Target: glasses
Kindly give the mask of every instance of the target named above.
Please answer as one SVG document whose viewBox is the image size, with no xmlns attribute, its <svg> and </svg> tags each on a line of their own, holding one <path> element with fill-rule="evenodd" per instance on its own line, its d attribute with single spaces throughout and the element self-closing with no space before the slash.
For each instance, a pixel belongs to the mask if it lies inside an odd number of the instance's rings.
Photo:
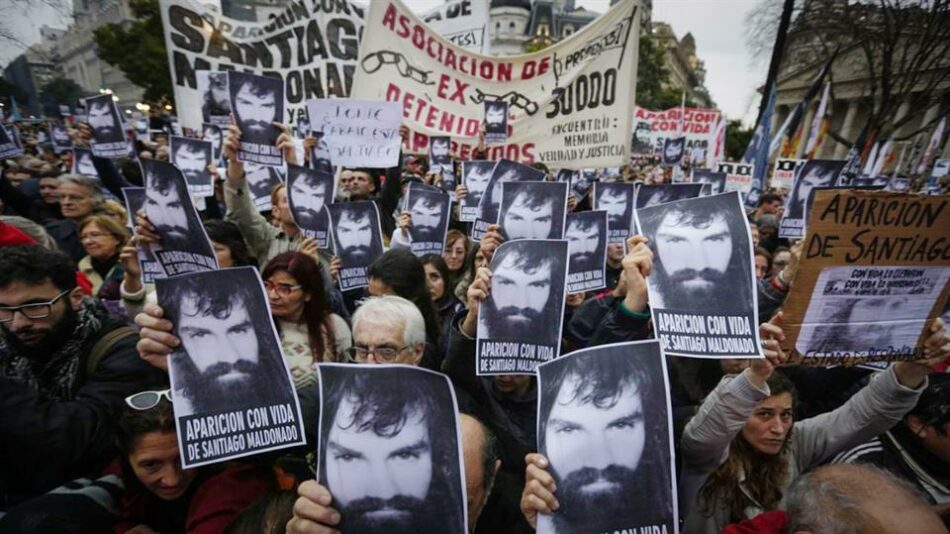
<svg viewBox="0 0 950 534">
<path fill-rule="evenodd" d="M 64 291 L 51 300 L 47 302 L 25 304 L 20 306 L 0 307 L 0 323 L 6 323 L 12 321 L 15 315 L 18 311 L 26 317 L 30 319 L 43 319 L 49 317 L 52 312 L 52 306 L 60 299 L 72 290 L 69 289 Z"/>
<path fill-rule="evenodd" d="M 362 363 L 368 361 L 368 356 L 371 352 L 377 361 L 382 362 L 390 362 L 394 360 L 397 355 L 411 347 L 409 344 L 400 348 L 384 347 L 368 347 L 356 346 L 346 349 L 345 353 L 349 361 L 353 362 Z"/>
<path fill-rule="evenodd" d="M 80 239 L 81 241 L 89 239 L 97 239 L 111 235 L 112 234 L 100 232 L 90 232 L 85 234 L 81 234 Z"/>
<path fill-rule="evenodd" d="M 265 280 L 264 286 L 267 293 L 276 292 L 280 296 L 288 296 L 293 292 L 302 288 L 302 285 L 294 285 L 283 283 L 273 283 Z"/>
<path fill-rule="evenodd" d="M 125 401 L 128 406 L 139 411 L 147 410 L 156 407 L 163 397 L 169 402 L 173 402 L 171 389 L 154 391 L 146 391 L 134 394 L 130 396 L 126 397 Z"/>
</svg>

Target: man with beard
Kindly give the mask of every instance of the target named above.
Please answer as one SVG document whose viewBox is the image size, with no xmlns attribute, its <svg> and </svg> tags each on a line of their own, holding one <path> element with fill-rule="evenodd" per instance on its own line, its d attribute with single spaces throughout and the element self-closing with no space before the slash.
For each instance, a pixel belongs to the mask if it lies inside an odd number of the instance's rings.
<svg viewBox="0 0 950 534">
<path fill-rule="evenodd" d="M 409 209 L 401 214 L 398 222 L 399 231 L 393 233 L 391 244 L 394 248 L 411 248 L 415 253 L 417 248 L 422 253 L 434 253 L 441 254 L 447 226 L 448 209 L 450 200 L 446 195 L 440 192 L 430 191 L 410 185 L 408 194 L 411 202 Z M 430 249 L 437 246 L 437 250 Z"/>
<path fill-rule="evenodd" d="M 341 209 L 339 218 L 333 231 L 335 240 L 337 254 L 341 259 L 344 266 L 367 266 L 371 263 L 373 251 L 381 250 L 381 245 L 378 241 L 378 233 L 373 231 L 374 219 L 371 215 L 370 211 L 374 206 L 368 202 L 354 208 L 352 204 L 347 204 L 348 209 Z"/>
<path fill-rule="evenodd" d="M 651 238 L 651 244 L 656 256 L 653 273 L 649 278 L 651 306 L 658 308 L 673 307 L 693 310 L 697 313 L 709 313 L 724 314 L 731 311 L 746 311 L 752 304 L 751 288 L 744 280 L 751 280 L 751 265 L 747 240 L 738 234 L 748 232 L 746 221 L 736 209 L 734 195 L 722 195 L 714 197 L 706 197 L 696 202 L 676 202 L 653 208 L 649 215 L 640 217 L 642 234 Z"/>
<path fill-rule="evenodd" d="M 135 346 L 138 336 L 106 311 L 98 302 L 87 298 L 78 286 L 73 260 L 63 254 L 34 245 L 4 247 L 0 256 L 0 423 L 0 508 L 5 509 L 75 478 L 99 475 L 103 467 L 114 458 L 115 420 L 126 396 L 147 389 L 154 389 L 164 383 L 163 374 L 147 365 L 136 353 Z"/>
<path fill-rule="evenodd" d="M 837 173 L 841 167 L 826 166 L 823 161 L 816 160 L 806 162 L 794 184 L 792 192 L 789 198 L 787 211 L 784 217 L 795 219 L 801 219 L 805 217 L 805 204 L 812 189 L 819 187 L 832 186 Z"/>
<path fill-rule="evenodd" d="M 475 207 L 479 205 L 482 196 L 490 181 L 495 163 L 490 161 L 475 161 L 473 162 L 464 162 L 463 167 L 465 174 L 463 184 L 466 195 L 463 201 L 465 206 L 470 207 Z"/>
<path fill-rule="evenodd" d="M 539 449 L 548 456 L 533 454 L 528 457 L 527 482 L 522 499 L 522 510 L 530 523 L 538 523 L 538 531 L 548 533 L 605 532 L 648 525 L 660 525 L 673 520 L 672 506 L 669 434 L 662 379 L 650 365 L 655 360 L 640 358 L 626 349 L 610 348 L 573 355 L 539 369 L 541 385 L 541 398 L 539 406 Z M 546 513 L 539 519 L 538 512 L 547 510 L 542 505 L 553 492 L 558 506 L 553 514 Z"/>
<path fill-rule="evenodd" d="M 81 149 L 73 149 L 74 158 L 72 173 L 98 179 L 99 176 L 93 161 L 92 151 Z"/>
<path fill-rule="evenodd" d="M 206 141 L 210 141 L 212 148 L 212 159 L 217 160 L 221 158 L 222 149 L 223 135 L 220 127 L 206 122 L 203 126 L 202 138 Z"/>
<path fill-rule="evenodd" d="M 663 155 L 663 165 L 679 165 L 683 157 L 685 144 L 685 137 L 681 137 L 677 138 L 668 138 L 664 140 Z"/>
<path fill-rule="evenodd" d="M 266 304 L 258 293 L 259 288 L 250 285 L 225 282 L 210 284 L 202 277 L 180 277 L 170 288 L 165 304 L 169 320 L 177 326 L 180 348 L 171 358 L 177 388 L 174 393 L 176 416 L 217 413 L 253 406 L 269 406 L 286 402 L 294 396 L 279 352 L 272 351 L 267 343 L 259 343 L 258 339 L 267 339 L 272 326 Z"/>
<path fill-rule="evenodd" d="M 630 233 L 633 219 L 632 184 L 595 183 L 595 209 L 606 211 L 608 216 L 608 243 L 623 243 Z"/>
<path fill-rule="evenodd" d="M 327 227 L 326 216 L 321 214 L 329 196 L 333 177 L 314 171 L 300 167 L 289 167 L 288 172 L 292 175 L 296 175 L 290 188 L 290 201 L 296 221 L 299 226 L 312 230 L 319 227 Z"/>
<path fill-rule="evenodd" d="M 557 210 L 555 204 L 556 197 L 551 194 L 544 184 L 529 184 L 517 193 L 507 206 L 503 206 L 503 211 L 498 219 L 507 240 L 522 239 L 559 239 L 563 229 L 562 220 L 556 221 L 556 214 L 563 216 L 563 210 Z"/>
<path fill-rule="evenodd" d="M 270 197 L 275 187 L 281 182 L 277 169 L 278 168 L 250 163 L 245 163 L 244 165 L 246 172 L 246 181 L 254 202 L 259 208 L 264 210 L 273 208 L 266 207 L 269 202 Z"/>
<path fill-rule="evenodd" d="M 202 113 L 205 122 L 212 122 L 214 117 L 228 117 L 230 114 L 230 105 L 228 91 L 228 81 L 226 72 L 208 72 L 204 73 L 199 73 L 199 79 L 207 77 L 207 86 L 203 94 Z"/>
<path fill-rule="evenodd" d="M 314 143 L 310 150 L 310 167 L 315 170 L 333 174 L 333 168 L 331 158 L 331 152 L 322 132 L 313 132 Z"/>
<path fill-rule="evenodd" d="M 604 238 L 606 233 L 603 223 L 603 212 L 588 212 L 595 214 L 600 214 L 601 218 L 586 216 L 586 213 L 582 212 L 577 214 L 569 214 L 565 236 L 569 243 L 569 274 L 581 273 L 604 270 L 605 252 Z"/>
<path fill-rule="evenodd" d="M 113 107 L 110 97 L 112 96 L 104 95 L 105 97 L 94 97 L 87 100 L 89 106 L 88 117 L 88 122 L 94 131 L 95 139 L 99 142 L 107 143 L 112 142 L 120 142 L 123 138 L 123 133 L 117 117 L 113 114 Z"/>
<path fill-rule="evenodd" d="M 146 182 L 146 197 L 145 208 L 147 212 L 149 221 L 161 237 L 162 248 L 166 250 L 191 251 L 189 244 L 191 223 L 184 199 L 188 198 L 188 193 L 184 181 L 175 176 L 175 169 L 166 163 L 164 168 L 159 168 L 154 163 L 149 170 Z"/>
<path fill-rule="evenodd" d="M 496 139 L 504 139 L 507 135 L 506 127 L 507 125 L 507 106 L 506 102 L 490 101 L 485 103 L 485 127 L 487 140 Z"/>
<path fill-rule="evenodd" d="M 212 150 L 209 142 L 194 140 L 186 138 L 173 137 L 172 141 L 173 145 L 172 161 L 184 176 L 189 186 L 202 186 L 207 187 L 211 185 L 211 181 L 208 168 L 211 162 L 211 154 Z"/>
<path fill-rule="evenodd" d="M 407 534 L 419 532 L 459 533 L 462 514 L 460 492 L 458 449 L 448 384 L 439 389 L 429 380 L 394 380 L 385 373 L 376 372 L 358 373 L 351 372 L 327 383 L 324 395 L 328 423 L 321 428 L 321 459 L 320 480 L 332 494 L 341 518 L 339 528 L 342 533 L 365 534 Z"/>
<path fill-rule="evenodd" d="M 68 149 L 72 146 L 72 142 L 66 129 L 63 125 L 55 124 L 50 127 L 52 143 L 55 151 L 59 153 L 59 150 L 64 148 Z"/>
<path fill-rule="evenodd" d="M 231 88 L 234 102 L 234 117 L 242 133 L 242 143 L 252 143 L 273 146 L 276 138 L 280 132 L 273 123 L 277 118 L 277 95 L 272 88 L 255 79 L 247 79 L 237 88 Z"/>
<path fill-rule="evenodd" d="M 435 172 L 440 170 L 444 167 L 451 165 L 451 156 L 450 154 L 451 142 L 449 137 L 430 137 L 430 144 L 431 142 L 429 158 L 429 167 L 431 172 Z"/>
</svg>

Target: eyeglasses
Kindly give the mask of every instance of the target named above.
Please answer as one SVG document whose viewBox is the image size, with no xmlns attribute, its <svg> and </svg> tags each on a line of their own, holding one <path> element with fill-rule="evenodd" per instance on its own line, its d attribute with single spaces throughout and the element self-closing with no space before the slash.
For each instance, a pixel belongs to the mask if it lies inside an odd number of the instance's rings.
<svg viewBox="0 0 950 534">
<path fill-rule="evenodd" d="M 100 232 L 88 232 L 90 233 L 80 234 L 80 240 L 83 241 L 89 239 L 96 239 L 104 237 L 111 235 L 112 234 Z"/>
<path fill-rule="evenodd" d="M 49 317 L 52 312 L 52 306 L 60 299 L 73 290 L 69 289 L 64 291 L 48 302 L 32 303 L 19 306 L 4 307 L 0 307 L 0 323 L 6 323 L 12 321 L 15 315 L 18 311 L 26 317 L 30 319 L 43 319 Z"/>
<path fill-rule="evenodd" d="M 145 391 L 134 394 L 130 396 L 126 397 L 125 401 L 128 406 L 136 410 L 143 411 L 153 408 L 158 405 L 162 397 L 168 400 L 170 403 L 173 402 L 171 389 L 154 391 Z"/>
<path fill-rule="evenodd" d="M 277 293 L 280 296 L 288 296 L 293 292 L 302 288 L 302 285 L 292 285 L 284 283 L 273 283 L 269 281 L 265 281 L 264 284 L 265 289 L 268 294 L 273 291 Z"/>
<path fill-rule="evenodd" d="M 384 347 L 368 347 L 356 346 L 346 349 L 345 354 L 350 362 L 362 363 L 368 361 L 368 356 L 371 352 L 377 361 L 387 363 L 393 361 L 397 355 L 411 347 L 411 345 L 407 345 L 400 348 Z"/>
</svg>

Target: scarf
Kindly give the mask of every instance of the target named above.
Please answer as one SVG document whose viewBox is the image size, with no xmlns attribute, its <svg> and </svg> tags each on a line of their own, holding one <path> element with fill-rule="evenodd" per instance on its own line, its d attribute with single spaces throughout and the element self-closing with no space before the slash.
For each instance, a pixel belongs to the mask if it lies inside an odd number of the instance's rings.
<svg viewBox="0 0 950 534">
<path fill-rule="evenodd" d="M 5 336 L 0 338 L 0 376 L 18 381 L 25 384 L 47 401 L 66 401 L 73 400 L 81 362 L 87 342 L 98 335 L 107 316 L 105 309 L 95 304 L 87 302 L 77 311 L 76 323 L 71 333 L 62 345 L 47 357 L 40 360 L 20 353 L 9 343 Z"/>
</svg>

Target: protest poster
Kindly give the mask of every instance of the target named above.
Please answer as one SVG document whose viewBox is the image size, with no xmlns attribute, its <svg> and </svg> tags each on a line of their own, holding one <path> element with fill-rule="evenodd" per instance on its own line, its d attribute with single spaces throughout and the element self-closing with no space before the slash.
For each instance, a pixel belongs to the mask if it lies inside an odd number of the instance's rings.
<svg viewBox="0 0 950 534">
<path fill-rule="evenodd" d="M 816 192 L 805 235 L 802 259 L 793 285 L 783 306 L 785 339 L 781 345 L 794 360 L 813 365 L 854 365 L 867 362 L 883 362 L 920 359 L 931 326 L 946 305 L 950 288 L 950 246 L 946 238 L 946 229 L 950 227 L 950 199 L 946 196 L 927 196 L 879 191 L 833 189 Z"/>
<path fill-rule="evenodd" d="M 410 248 L 414 255 L 419 257 L 429 254 L 442 254 L 446 235 L 448 230 L 451 210 L 451 198 L 439 188 L 424 185 L 417 182 L 411 182 L 406 195 L 403 210 L 411 214 L 411 225 L 409 232 Z"/>
<path fill-rule="evenodd" d="M 800 239 L 804 234 L 804 229 L 806 213 L 806 202 L 811 190 L 816 187 L 826 187 L 834 185 L 837 177 L 846 163 L 844 160 L 807 160 L 799 169 L 794 180 L 783 214 L 779 229 L 779 238 Z"/>
<path fill-rule="evenodd" d="M 145 158 L 141 163 L 145 179 L 146 198 L 145 209 L 149 221 L 161 238 L 160 243 L 150 245 L 166 276 L 199 271 L 214 270 L 218 268 L 216 256 L 189 194 L 184 175 L 171 163 Z"/>
<path fill-rule="evenodd" d="M 593 186 L 593 198 L 592 209 L 606 211 L 608 216 L 608 223 L 607 230 L 608 244 L 623 244 L 631 234 L 635 233 L 634 219 L 633 215 L 634 209 L 635 183 L 597 182 Z"/>
<path fill-rule="evenodd" d="M 950 174 L 950 159 L 946 158 L 939 158 L 934 161 L 934 164 L 930 175 L 932 179 L 933 178 L 941 178 Z"/>
<path fill-rule="evenodd" d="M 699 197 L 702 192 L 704 184 L 694 183 L 682 183 L 680 184 L 640 184 L 635 191 L 634 204 L 636 209 L 648 207 L 673 201 Z"/>
<path fill-rule="evenodd" d="M 893 176 L 889 182 L 885 190 L 896 192 L 909 192 L 910 188 L 910 179 L 905 176 Z"/>
<path fill-rule="evenodd" d="M 133 117 L 133 127 L 136 141 L 140 141 L 144 143 L 152 142 L 149 128 L 149 119 L 146 117 Z M 134 148 L 134 142 L 133 144 L 133 150 Z"/>
<path fill-rule="evenodd" d="M 230 95 L 228 87 L 228 77 L 226 71 L 220 71 L 198 70 L 195 74 L 196 78 L 198 102 L 200 102 L 201 116 L 201 122 L 213 124 L 221 128 L 226 128 L 230 125 L 231 112 Z M 181 111 L 187 119 L 190 114 L 186 110 Z"/>
<path fill-rule="evenodd" d="M 702 195 L 707 196 L 716 195 L 725 192 L 726 173 L 716 172 L 707 169 L 693 168 L 691 172 L 691 183 L 704 184 Z"/>
<path fill-rule="evenodd" d="M 560 534 L 569 532 L 640 533 L 678 533 L 678 518 L 672 411 L 667 377 L 666 360 L 658 342 L 650 340 L 603 345 L 580 350 L 537 366 L 538 388 L 537 450 L 550 461 L 549 471 L 556 484 L 559 507 L 552 514 L 538 514 L 537 534 Z"/>
<path fill-rule="evenodd" d="M 538 364 L 557 358 L 559 354 L 566 290 L 566 278 L 568 258 L 568 242 L 564 240 L 515 240 L 502 243 L 495 252 L 489 265 L 492 275 L 490 294 L 479 304 L 476 348 L 477 372 L 479 376 L 511 374 L 532 374 Z"/>
<path fill-rule="evenodd" d="M 460 203 L 460 213 L 459 220 L 463 222 L 474 222 L 477 218 L 480 201 L 491 179 L 496 162 L 494 161 L 475 160 L 475 161 L 462 161 L 462 177 L 467 193 Z"/>
<path fill-rule="evenodd" d="M 17 157 L 23 154 L 23 150 L 21 146 L 18 145 L 14 136 L 8 129 L 6 125 L 0 125 L 0 159 L 5 159 Z"/>
<path fill-rule="evenodd" d="M 451 137 L 447 136 L 431 136 L 429 141 L 429 172 L 440 172 L 445 167 L 449 167 L 452 165 L 451 150 Z"/>
<path fill-rule="evenodd" d="M 223 128 L 211 123 L 202 123 L 202 139 L 211 143 L 212 149 L 212 160 L 216 162 L 220 161 L 222 157 L 224 134 L 228 127 Z"/>
<path fill-rule="evenodd" d="M 158 278 L 162 278 L 166 275 L 149 247 L 140 244 L 136 246 L 137 256 L 140 265 L 141 273 L 141 281 L 143 284 L 152 283 Z M 146 199 L 145 187 L 126 187 L 122 188 L 123 198 L 128 216 L 125 224 L 132 234 L 135 234 L 135 217 L 138 212 L 143 209 Z"/>
<path fill-rule="evenodd" d="M 592 169 L 581 169 L 574 172 L 570 179 L 571 179 L 571 193 L 574 194 L 578 203 L 587 197 L 593 184 L 597 179 L 596 172 Z"/>
<path fill-rule="evenodd" d="M 484 117 L 485 141 L 485 145 L 502 145 L 507 142 L 508 130 L 508 103 L 503 101 L 486 101 Z"/>
<path fill-rule="evenodd" d="M 332 507 L 341 514 L 337 528 L 342 534 L 403 533 L 467 534 L 467 501 L 457 401 L 449 378 L 440 373 L 408 365 L 371 365 L 317 364 L 320 410 L 315 479 L 332 494 Z"/>
<path fill-rule="evenodd" d="M 275 145 L 281 131 L 275 123 L 280 123 L 284 120 L 282 80 L 278 78 L 251 75 L 231 70 L 228 74 L 228 84 L 230 104 L 234 121 L 241 133 L 240 144 L 237 151 L 238 161 L 270 166 L 283 166 L 283 154 Z"/>
<path fill-rule="evenodd" d="M 641 10 L 638 0 L 620 0 L 609 11 L 570 36 L 542 50 L 517 56 L 493 57 L 473 53 L 452 44 L 427 25 L 399 0 L 382 0 L 369 5 L 351 98 L 393 101 L 403 103 L 403 123 L 411 130 L 404 147 L 407 153 L 424 154 L 430 135 L 451 135 L 456 159 L 471 159 L 485 118 L 485 102 L 502 102 L 508 105 L 506 143 L 488 145 L 486 159 L 498 160 L 505 158 L 527 164 L 542 162 L 554 168 L 584 168 L 625 165 L 629 156 L 629 139 L 633 110 Z"/>
<path fill-rule="evenodd" d="M 724 192 L 738 191 L 742 193 L 747 194 L 753 189 L 753 177 L 754 165 L 750 163 L 720 162 L 717 168 L 717 172 L 726 174 L 725 188 Z"/>
<path fill-rule="evenodd" d="M 395 102 L 341 99 L 315 99 L 307 102 L 307 107 L 312 126 L 316 131 L 322 132 L 330 150 L 330 159 L 334 165 L 349 167 L 387 168 L 399 165 L 400 144 L 402 140 L 400 134 L 400 123 L 403 111 L 402 104 Z"/>
<path fill-rule="evenodd" d="M 309 163 L 311 169 L 330 174 L 335 174 L 333 164 L 331 158 L 331 152 L 328 144 L 324 138 L 323 132 L 311 131 L 310 135 L 314 138 L 315 142 L 311 149 Z"/>
<path fill-rule="evenodd" d="M 287 188 L 289 192 L 288 201 L 294 221 L 306 237 L 314 240 L 319 248 L 326 250 L 330 248 L 331 242 L 329 235 L 330 221 L 328 212 L 324 208 L 333 198 L 334 175 L 296 165 L 287 164 Z"/>
<path fill-rule="evenodd" d="M 635 210 L 635 216 L 642 234 L 647 237 L 654 253 L 653 268 L 647 280 L 650 308 L 656 335 L 668 355 L 709 358 L 763 358 L 759 337 L 757 296 L 753 254 L 749 227 L 738 191 L 718 195 L 682 200 Z"/>
<path fill-rule="evenodd" d="M 211 141 L 206 141 L 185 137 L 171 136 L 169 142 L 169 150 L 172 162 L 184 175 L 190 194 L 195 197 L 205 197 L 214 195 L 213 179 L 209 169 L 212 162 L 213 147 Z"/>
<path fill-rule="evenodd" d="M 684 156 L 686 138 L 682 135 L 681 137 L 667 138 L 664 141 L 662 156 L 662 164 L 665 166 L 678 166 L 682 164 Z"/>
<path fill-rule="evenodd" d="M 642 156 L 662 156 L 667 139 L 684 137 L 683 163 L 688 163 L 692 168 L 699 167 L 707 168 L 713 164 L 717 125 L 721 117 L 721 113 L 718 109 L 682 107 L 678 106 L 660 111 L 653 111 L 636 105 L 632 130 L 631 154 Z"/>
<path fill-rule="evenodd" d="M 808 160 L 802 159 L 792 159 L 778 158 L 776 160 L 773 172 L 769 182 L 770 187 L 774 189 L 780 189 L 791 190 L 794 183 L 794 178 L 799 169 Z"/>
<path fill-rule="evenodd" d="M 300 407 L 282 351 L 261 279 L 255 267 L 245 266 L 208 272 L 191 273 L 156 280 L 157 298 L 181 343 L 169 356 L 168 367 L 182 467 L 186 469 L 225 461 L 306 443 Z"/>
<path fill-rule="evenodd" d="M 284 181 L 282 176 L 284 169 L 281 167 L 274 167 L 254 164 L 252 163 L 245 163 L 245 177 L 251 196 L 253 202 L 258 211 L 267 211 L 272 209 L 272 195 L 274 188 Z"/>
<path fill-rule="evenodd" d="M 501 204 L 498 222 L 503 236 L 506 240 L 525 239 L 563 239 L 565 219 L 567 208 L 568 183 L 530 181 L 501 183 Z"/>
<path fill-rule="evenodd" d="M 128 143 L 118 110 L 111 94 L 104 94 L 84 99 L 88 110 L 88 123 L 92 130 L 92 153 L 98 157 L 111 158 L 127 157 Z"/>
<path fill-rule="evenodd" d="M 448 163 L 440 167 L 440 179 L 437 183 L 438 187 L 445 192 L 451 194 L 454 201 L 454 193 L 458 185 L 458 181 L 456 171 L 455 160 L 449 159 Z"/>
<path fill-rule="evenodd" d="M 51 123 L 50 128 L 50 137 L 51 145 L 55 153 L 58 154 L 72 149 L 73 145 L 67 129 L 64 125 L 57 123 Z"/>
<path fill-rule="evenodd" d="M 565 236 L 568 242 L 569 256 L 567 280 L 567 293 L 571 294 L 586 291 L 594 291 L 606 287 L 607 216 L 607 212 L 602 210 L 567 213 Z"/>
<path fill-rule="evenodd" d="M 875 188 L 880 189 L 886 187 L 890 181 L 891 176 L 881 175 L 871 176 L 862 174 L 858 176 L 853 177 L 849 185 L 858 188 Z M 838 185 L 844 185 L 839 183 Z M 814 188 L 812 190 L 813 193 Z"/>
<path fill-rule="evenodd" d="M 493 168 L 491 178 L 480 198 L 477 215 L 471 230 L 471 238 L 478 240 L 484 235 L 490 225 L 497 224 L 501 200 L 501 184 L 506 182 L 523 181 L 543 181 L 545 177 L 545 172 L 510 160 L 502 159 Z"/>
<path fill-rule="evenodd" d="M 73 148 L 72 164 L 70 173 L 93 178 L 99 181 L 99 176 L 97 171 L 93 162 L 93 152 L 87 149 Z"/>
<path fill-rule="evenodd" d="M 204 98 L 209 92 L 198 87 L 198 72 L 235 70 L 261 75 L 276 76 L 284 82 L 280 100 L 286 112 L 286 122 L 293 127 L 305 112 L 305 102 L 311 98 L 344 97 L 350 95 L 363 23 L 363 9 L 347 0 L 300 0 L 286 4 L 282 11 L 261 22 L 250 22 L 227 17 L 195 0 L 162 0 L 160 8 L 176 107 L 185 128 L 198 129 L 202 122 L 216 122 L 203 118 Z M 224 109 L 217 108 L 214 114 L 219 115 Z"/>
<path fill-rule="evenodd" d="M 421 15 L 422 20 L 447 40 L 465 50 L 486 55 L 490 54 L 489 12 L 490 0 L 452 0 L 436 7 Z"/>
<path fill-rule="evenodd" d="M 328 204 L 324 207 L 329 211 L 331 226 L 331 236 L 334 250 L 343 265 L 338 274 L 339 285 L 342 291 L 368 286 L 368 268 L 373 261 L 384 252 L 378 209 L 374 201 L 358 201 L 338 204 Z"/>
</svg>

